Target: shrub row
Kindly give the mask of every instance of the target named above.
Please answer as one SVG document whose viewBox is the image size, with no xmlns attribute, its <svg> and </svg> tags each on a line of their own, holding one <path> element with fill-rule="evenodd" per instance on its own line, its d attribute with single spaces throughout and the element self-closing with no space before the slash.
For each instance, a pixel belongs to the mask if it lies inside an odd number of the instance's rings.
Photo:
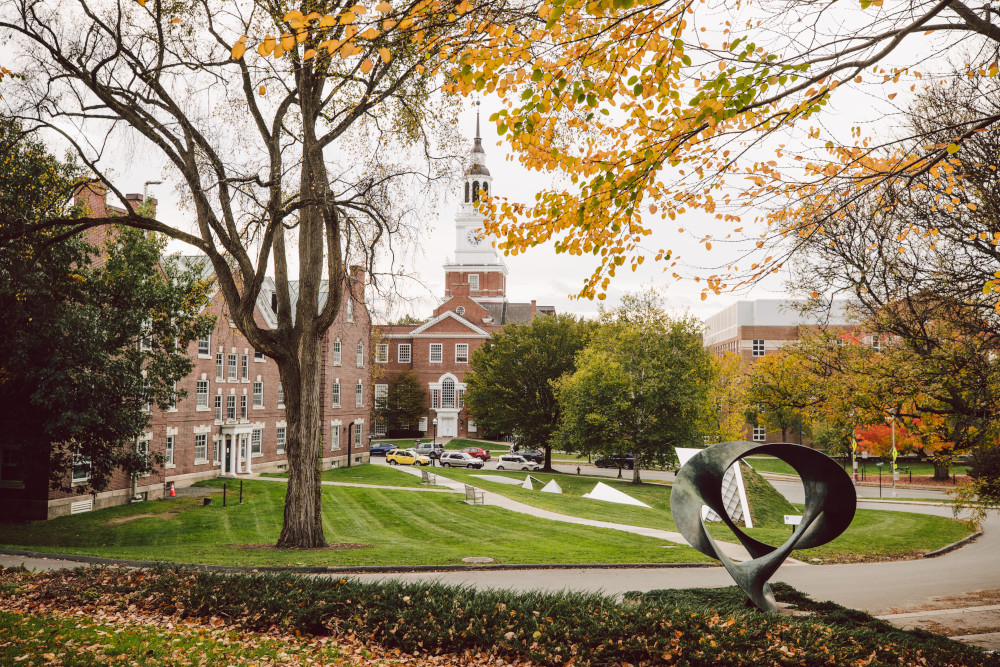
<svg viewBox="0 0 1000 667">
<path fill-rule="evenodd" d="M 923 631 L 901 631 L 868 615 L 828 603 L 816 603 L 786 585 L 775 585 L 776 597 L 812 614 L 807 616 L 767 615 L 748 608 L 738 588 L 629 593 L 622 598 L 584 593 L 520 593 L 433 584 L 367 583 L 338 578 L 310 578 L 288 574 L 223 574 L 165 567 L 143 572 L 93 568 L 60 575 L 15 575 L 13 570 L 0 571 L 0 597 L 30 593 L 49 605 L 68 603 L 130 606 L 153 613 L 202 618 L 221 617 L 248 630 L 265 631 L 273 627 L 316 634 L 353 634 L 413 654 L 484 652 L 510 659 L 528 659 L 545 664 L 617 664 L 754 665 L 758 664 L 969 665 L 995 664 L 987 653 Z"/>
</svg>

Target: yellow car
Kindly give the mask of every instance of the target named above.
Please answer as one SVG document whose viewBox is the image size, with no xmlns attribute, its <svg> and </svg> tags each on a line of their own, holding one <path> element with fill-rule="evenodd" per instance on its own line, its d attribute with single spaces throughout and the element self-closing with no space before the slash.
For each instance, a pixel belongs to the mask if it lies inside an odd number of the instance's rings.
<svg viewBox="0 0 1000 667">
<path fill-rule="evenodd" d="M 427 456 L 418 454 L 411 450 L 396 449 L 389 453 L 386 457 L 387 462 L 391 465 L 416 465 L 427 466 L 431 464 L 431 459 Z"/>
</svg>

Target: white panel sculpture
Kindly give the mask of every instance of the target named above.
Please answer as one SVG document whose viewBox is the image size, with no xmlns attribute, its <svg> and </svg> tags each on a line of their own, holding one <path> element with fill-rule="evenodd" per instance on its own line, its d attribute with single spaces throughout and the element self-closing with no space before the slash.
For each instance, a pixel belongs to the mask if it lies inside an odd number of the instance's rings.
<svg viewBox="0 0 1000 667">
<path fill-rule="evenodd" d="M 552 493 L 561 494 L 562 492 L 561 487 L 557 484 L 555 480 L 553 479 L 541 489 L 541 492 L 548 493 Z"/>
<path fill-rule="evenodd" d="M 591 492 L 582 496 L 583 497 L 608 502 L 646 507 L 650 506 L 612 487 L 600 482 L 599 481 Z"/>
</svg>

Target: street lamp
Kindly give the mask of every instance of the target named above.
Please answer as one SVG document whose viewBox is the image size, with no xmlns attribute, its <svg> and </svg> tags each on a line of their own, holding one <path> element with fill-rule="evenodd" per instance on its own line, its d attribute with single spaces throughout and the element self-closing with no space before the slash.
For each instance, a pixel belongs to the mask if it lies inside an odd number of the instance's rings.
<svg viewBox="0 0 1000 667">
<path fill-rule="evenodd" d="M 436 460 L 433 455 L 436 448 L 436 435 L 437 431 L 438 419 L 434 418 L 432 422 L 434 428 L 433 431 L 433 436 L 431 456 L 430 456 L 432 463 L 432 467 L 436 467 Z"/>
</svg>

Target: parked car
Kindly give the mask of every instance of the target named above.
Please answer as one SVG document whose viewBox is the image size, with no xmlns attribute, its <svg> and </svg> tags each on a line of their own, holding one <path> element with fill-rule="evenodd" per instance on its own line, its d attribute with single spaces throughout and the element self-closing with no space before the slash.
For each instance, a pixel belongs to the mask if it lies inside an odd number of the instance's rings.
<svg viewBox="0 0 1000 667">
<path fill-rule="evenodd" d="M 529 461 L 533 461 L 539 464 L 544 463 L 544 451 L 537 449 L 521 449 L 516 453 Z"/>
<path fill-rule="evenodd" d="M 490 452 L 480 447 L 468 447 L 461 450 L 462 453 L 466 453 L 485 462 L 490 460 L 491 457 Z"/>
<path fill-rule="evenodd" d="M 634 457 L 631 453 L 621 454 L 616 453 L 597 458 L 594 462 L 595 466 L 602 468 L 616 468 L 621 467 L 629 470 L 633 469 L 635 464 Z"/>
<path fill-rule="evenodd" d="M 499 457 L 497 463 L 497 470 L 512 469 L 518 469 L 532 471 L 536 469 L 539 465 L 537 462 L 528 460 L 519 454 L 506 454 Z"/>
<path fill-rule="evenodd" d="M 418 441 L 413 448 L 416 453 L 436 459 L 439 459 L 444 450 L 443 444 L 431 443 L 426 442 L 422 443 Z"/>
<path fill-rule="evenodd" d="M 445 467 L 458 467 L 475 468 L 480 469 L 484 465 L 483 461 L 464 452 L 444 452 L 440 459 L 440 464 Z"/>
<path fill-rule="evenodd" d="M 386 456 L 388 453 L 397 448 L 397 446 L 391 443 L 383 442 L 376 442 L 371 445 L 369 450 L 370 456 Z"/>
<path fill-rule="evenodd" d="M 431 464 L 431 459 L 412 450 L 395 449 L 386 455 L 387 462 L 391 465 L 418 465 L 427 466 Z"/>
</svg>

